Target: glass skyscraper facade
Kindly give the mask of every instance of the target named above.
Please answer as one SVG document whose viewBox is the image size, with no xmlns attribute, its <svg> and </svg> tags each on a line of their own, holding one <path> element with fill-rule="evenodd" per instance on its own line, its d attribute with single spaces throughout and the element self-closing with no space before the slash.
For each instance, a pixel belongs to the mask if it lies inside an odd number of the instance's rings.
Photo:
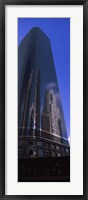
<svg viewBox="0 0 88 200">
<path fill-rule="evenodd" d="M 66 128 L 63 111 L 61 101 L 60 93 L 56 75 L 54 62 L 51 47 L 49 38 L 46 35 L 40 28 L 35 27 L 29 32 L 21 42 L 19 46 L 18 55 L 18 112 L 18 123 L 19 145 L 19 152 L 21 152 L 20 147 L 25 143 L 24 147 L 21 147 L 24 149 L 24 153 L 30 151 L 29 155 L 32 155 L 32 151 L 35 158 L 39 154 L 41 158 L 44 154 L 45 155 L 51 156 L 52 151 L 45 147 L 45 153 L 43 154 L 44 147 L 42 146 L 49 146 L 54 144 L 59 145 L 61 149 L 64 145 L 68 150 L 69 146 Z M 53 156 L 60 155 L 61 154 L 54 151 Z M 40 150 L 36 147 L 39 142 L 41 147 Z M 46 144 L 46 139 L 49 143 Z M 19 155 L 23 155 L 23 154 L 19 153 Z"/>
<path fill-rule="evenodd" d="M 28 64 L 24 75 L 23 84 L 21 92 L 19 108 L 19 116 L 18 114 L 19 123 L 18 121 L 19 127 L 19 135 L 23 136 L 25 135 L 27 136 L 31 134 L 30 130 L 39 129 L 40 129 L 40 74 L 38 69 L 30 71 L 29 72 L 30 67 Z"/>
</svg>

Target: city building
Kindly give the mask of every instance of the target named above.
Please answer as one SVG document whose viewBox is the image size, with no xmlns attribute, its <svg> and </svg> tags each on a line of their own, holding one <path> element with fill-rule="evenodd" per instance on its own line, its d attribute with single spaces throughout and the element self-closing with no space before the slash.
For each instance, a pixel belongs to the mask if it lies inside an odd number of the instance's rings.
<svg viewBox="0 0 88 200">
<path fill-rule="evenodd" d="M 40 28 L 35 27 L 27 34 L 21 42 L 19 46 L 18 55 L 18 111 L 18 152 L 19 150 L 18 156 L 19 158 L 24 157 L 30 158 L 31 157 L 35 158 L 40 157 L 61 157 L 70 155 L 70 149 L 68 141 L 66 128 L 63 111 L 61 102 L 60 93 L 56 76 L 55 67 L 51 47 L 49 38 L 46 35 Z M 42 107 L 42 113 L 40 111 Z"/>
</svg>

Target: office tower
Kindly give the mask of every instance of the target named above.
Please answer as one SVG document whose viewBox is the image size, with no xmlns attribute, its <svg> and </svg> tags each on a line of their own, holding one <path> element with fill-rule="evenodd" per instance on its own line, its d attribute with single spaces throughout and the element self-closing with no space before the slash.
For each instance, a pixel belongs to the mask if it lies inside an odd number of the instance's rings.
<svg viewBox="0 0 88 200">
<path fill-rule="evenodd" d="M 58 152 L 62 147 L 61 145 L 65 145 L 69 150 L 69 145 L 67 137 L 67 133 L 65 123 L 63 111 L 61 101 L 59 89 L 57 80 L 56 75 L 54 62 L 51 47 L 49 38 L 46 35 L 40 28 L 35 27 L 27 34 L 21 42 L 19 46 L 18 55 L 18 100 L 19 112 L 18 116 L 19 144 L 19 151 L 21 152 L 19 155 L 23 155 L 37 157 L 40 156 L 40 157 L 44 156 L 44 157 L 56 155 L 64 155 L 64 153 Z M 53 146 L 58 149 L 57 151 L 53 149 Z M 22 149 L 22 143 L 23 144 L 23 151 Z M 22 150 L 24 153 L 23 154 L 22 154 Z M 19 136 L 26 136 L 22 137 Z"/>
</svg>

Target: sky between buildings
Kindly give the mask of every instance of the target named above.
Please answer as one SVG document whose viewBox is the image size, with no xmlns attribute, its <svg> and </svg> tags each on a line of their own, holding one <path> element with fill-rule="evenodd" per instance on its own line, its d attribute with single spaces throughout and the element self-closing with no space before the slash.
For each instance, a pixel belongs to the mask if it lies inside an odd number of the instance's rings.
<svg viewBox="0 0 88 200">
<path fill-rule="evenodd" d="M 62 104 L 65 120 L 67 131 L 68 137 L 70 137 L 70 18 L 18 18 L 18 45 L 19 45 L 21 41 L 26 35 L 33 27 L 37 27 L 41 28 L 43 32 L 47 35 L 50 40 L 55 66 L 57 78 L 60 91 L 60 93 Z"/>
</svg>

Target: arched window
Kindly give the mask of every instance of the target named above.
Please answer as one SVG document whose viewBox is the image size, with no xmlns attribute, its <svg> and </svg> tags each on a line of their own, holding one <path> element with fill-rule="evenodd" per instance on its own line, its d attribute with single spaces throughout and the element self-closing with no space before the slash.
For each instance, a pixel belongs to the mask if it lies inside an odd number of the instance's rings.
<svg viewBox="0 0 88 200">
<path fill-rule="evenodd" d="M 47 149 L 45 152 L 45 157 L 50 157 L 51 155 L 50 151 Z"/>
</svg>

